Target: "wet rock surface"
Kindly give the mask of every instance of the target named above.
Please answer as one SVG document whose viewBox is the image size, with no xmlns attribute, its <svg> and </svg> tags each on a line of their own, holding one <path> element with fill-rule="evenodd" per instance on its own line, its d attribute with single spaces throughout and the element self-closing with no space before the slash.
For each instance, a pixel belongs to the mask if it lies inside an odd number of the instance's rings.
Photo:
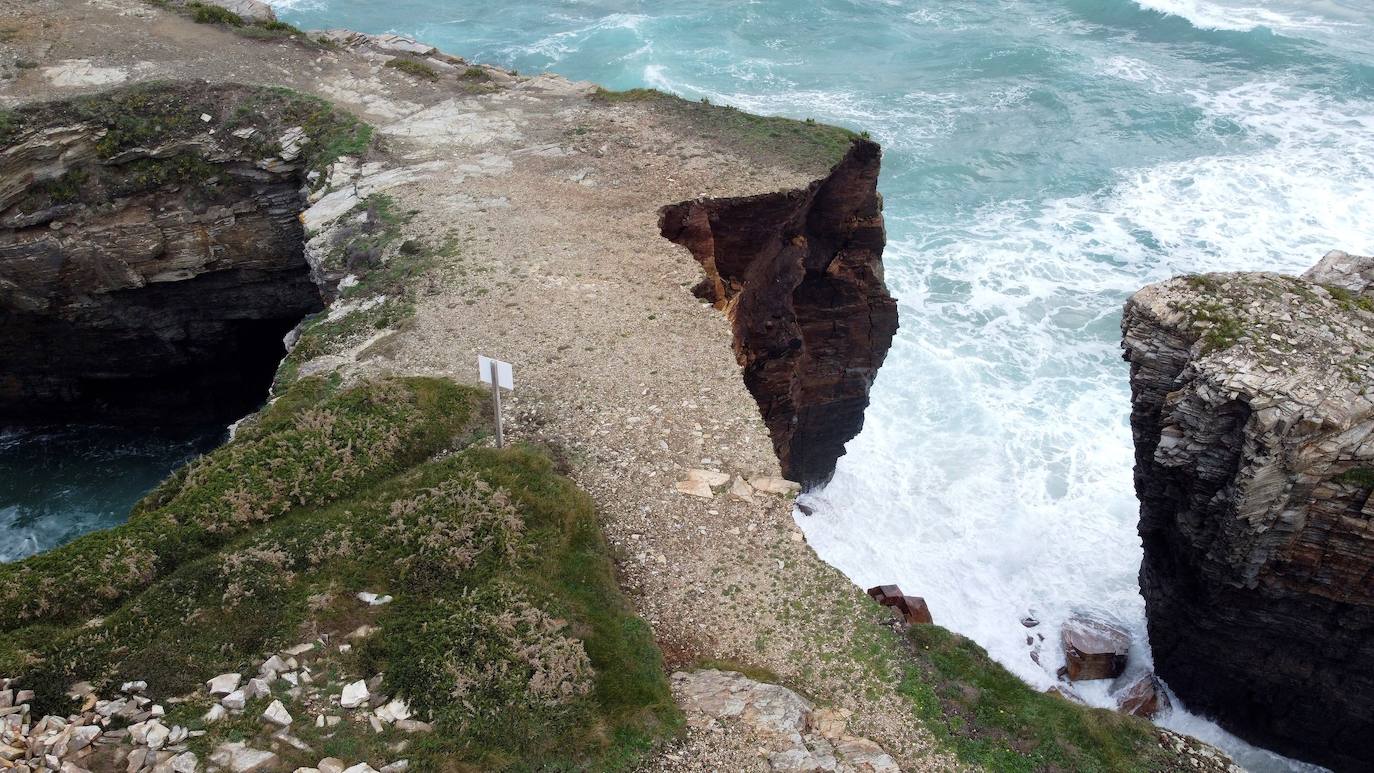
<svg viewBox="0 0 1374 773">
<path fill-rule="evenodd" d="M 1120 676 L 1125 671 L 1130 643 L 1130 635 L 1118 626 L 1102 620 L 1085 616 L 1075 616 L 1066 622 L 1061 630 L 1061 641 L 1066 660 L 1065 674 L 1070 681 L 1110 679 Z"/>
<path fill-rule="evenodd" d="M 1141 502 L 1140 532 L 1145 550 L 1140 576 L 1157 671 L 1188 707 L 1215 716 L 1229 729 L 1250 741 L 1341 770 L 1365 769 L 1374 757 L 1374 440 L 1374 294 L 1367 280 L 1374 272 L 1374 260 L 1333 252 L 1302 279 L 1263 273 L 1180 277 L 1145 288 L 1128 301 L 1123 322 L 1125 357 L 1131 363 L 1132 424 L 1136 447 L 1135 485 Z"/>
<path fill-rule="evenodd" d="M 897 306 L 884 285 L 881 258 L 886 236 L 877 185 L 881 149 L 868 140 L 856 140 L 847 155 L 826 176 L 806 189 L 732 199 L 702 199 L 664 207 L 659 226 L 664 237 L 689 249 L 707 274 L 694 292 L 726 313 L 732 321 L 736 355 L 747 387 L 758 403 L 786 478 L 809 485 L 829 480 L 845 443 L 861 431 L 869 390 L 897 329 Z"/>
</svg>

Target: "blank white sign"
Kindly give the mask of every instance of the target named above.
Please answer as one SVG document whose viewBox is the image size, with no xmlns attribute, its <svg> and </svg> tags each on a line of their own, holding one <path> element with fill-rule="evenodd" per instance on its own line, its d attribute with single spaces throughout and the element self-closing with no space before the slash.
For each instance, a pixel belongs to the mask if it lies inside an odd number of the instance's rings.
<svg viewBox="0 0 1374 773">
<path fill-rule="evenodd" d="M 513 390 L 513 369 L 511 364 L 479 355 L 478 360 L 481 381 L 486 384 L 491 384 L 491 366 L 494 361 L 496 365 L 498 382 L 500 387 L 509 390 Z"/>
</svg>

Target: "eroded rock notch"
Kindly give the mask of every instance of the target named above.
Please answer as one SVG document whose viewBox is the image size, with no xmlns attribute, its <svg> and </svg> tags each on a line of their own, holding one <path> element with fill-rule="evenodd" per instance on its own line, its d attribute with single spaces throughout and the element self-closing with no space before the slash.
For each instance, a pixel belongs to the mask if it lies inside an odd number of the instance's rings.
<svg viewBox="0 0 1374 773">
<path fill-rule="evenodd" d="M 18 126 L 7 126 L 0 156 L 0 330 L 0 424 L 60 421 L 189 428 L 231 421 L 261 404 L 284 350 L 283 337 L 306 315 L 323 307 L 304 254 L 304 232 L 298 216 L 305 205 L 303 146 L 311 140 L 303 130 L 276 123 L 320 108 L 275 89 L 172 84 L 136 87 L 100 97 L 39 106 L 16 113 Z"/>
<path fill-rule="evenodd" d="M 746 385 L 758 403 L 786 477 L 810 486 L 829 480 L 846 443 L 860 432 L 872 382 L 884 359 L 898 325 L 896 304 L 885 286 L 881 259 L 885 241 L 881 199 L 877 191 L 881 152 L 878 144 L 857 139 L 843 159 L 822 179 L 803 189 L 741 198 L 701 199 L 668 206 L 661 211 L 661 235 L 689 249 L 707 274 L 693 291 L 726 313 L 732 322 L 736 353 Z"/>
<path fill-rule="evenodd" d="M 1140 580 L 1157 671 L 1191 709 L 1216 717 L 1227 728 L 1252 742 L 1339 770 L 1365 770 L 1374 758 L 1374 395 L 1374 260 L 1333 253 L 1301 279 L 1273 274 L 1219 274 L 1183 277 L 1147 287 L 1128 301 L 1123 321 L 1125 357 L 1131 363 L 1132 415 L 1143 556 Z"/>
</svg>

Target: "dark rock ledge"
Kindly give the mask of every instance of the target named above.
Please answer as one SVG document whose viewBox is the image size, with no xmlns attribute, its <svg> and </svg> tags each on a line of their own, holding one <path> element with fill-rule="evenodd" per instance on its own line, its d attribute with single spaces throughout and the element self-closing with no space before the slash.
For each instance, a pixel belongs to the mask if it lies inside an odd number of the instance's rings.
<svg viewBox="0 0 1374 773">
<path fill-rule="evenodd" d="M 306 207 L 306 177 L 319 150 L 343 138 L 356 122 L 334 116 L 322 102 L 276 90 L 230 85 L 156 84 L 21 109 L 0 140 L 0 330 L 0 424 L 60 421 L 190 428 L 232 421 L 259 406 L 285 349 L 283 335 L 324 304 L 304 253 L 305 233 L 298 214 Z"/>
<path fill-rule="evenodd" d="M 1191 709 L 1214 716 L 1228 729 L 1255 743 L 1340 770 L 1368 770 L 1374 759 L 1374 333 L 1374 259 L 1332 253 L 1300 279 L 1261 272 L 1180 277 L 1145 288 L 1128 301 L 1123 321 L 1125 357 L 1130 362 L 1136 456 L 1135 483 L 1141 503 L 1140 532 L 1145 550 L 1140 577 L 1157 671 Z"/>
</svg>

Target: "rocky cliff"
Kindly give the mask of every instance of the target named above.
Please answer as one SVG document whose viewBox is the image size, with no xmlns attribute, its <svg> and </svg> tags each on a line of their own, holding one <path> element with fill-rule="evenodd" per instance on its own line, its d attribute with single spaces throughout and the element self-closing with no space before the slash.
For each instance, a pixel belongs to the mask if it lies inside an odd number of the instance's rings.
<svg viewBox="0 0 1374 773">
<path fill-rule="evenodd" d="M 342 127 L 321 104 L 270 90 L 235 86 L 160 85 L 127 89 L 111 96 L 42 105 L 9 115 L 0 140 L 0 325 L 8 333 L 0 343 L 0 423 L 56 420 L 179 426 L 232 421 L 261 402 L 284 350 L 282 336 L 323 303 L 304 256 L 304 232 L 298 216 L 305 204 L 304 185 L 315 143 Z"/>
<path fill-rule="evenodd" d="M 1130 362 L 1136 456 L 1135 485 L 1141 502 L 1140 529 L 1145 554 L 1140 574 L 1157 671 L 1192 709 L 1208 713 L 1248 740 L 1341 770 L 1367 770 L 1374 759 L 1374 428 L 1374 259 L 1332 253 L 1301 278 L 1262 273 L 1185 276 L 1147 287 L 1128 301 L 1123 322 L 1125 357 Z"/>
<path fill-rule="evenodd" d="M 660 223 L 662 235 L 688 248 L 707 273 L 694 292 L 725 312 L 732 322 L 736 353 L 746 385 L 761 409 L 785 476 L 808 485 L 829 480 L 846 443 L 861 430 L 869 391 L 897 328 L 897 308 L 883 281 L 881 257 L 885 239 L 881 200 L 876 188 L 881 154 L 878 145 L 857 139 L 843 159 L 822 179 L 803 189 L 741 198 L 701 199 L 664 207 Z"/>
</svg>

